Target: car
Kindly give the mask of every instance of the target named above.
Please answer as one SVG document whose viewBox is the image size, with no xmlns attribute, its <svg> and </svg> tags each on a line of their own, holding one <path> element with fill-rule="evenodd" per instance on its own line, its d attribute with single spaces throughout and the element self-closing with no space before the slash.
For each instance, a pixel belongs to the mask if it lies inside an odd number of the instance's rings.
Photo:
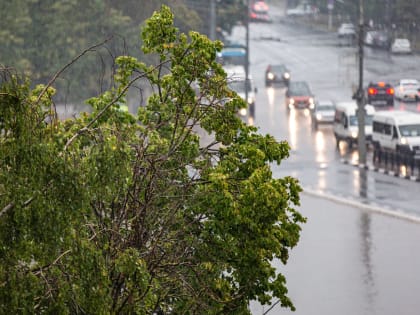
<svg viewBox="0 0 420 315">
<path fill-rule="evenodd" d="M 367 98 L 367 103 L 372 105 L 387 106 L 394 106 L 394 96 L 395 92 L 393 86 L 389 83 L 384 82 L 380 81 L 381 82 L 370 82 L 366 90 Z"/>
<path fill-rule="evenodd" d="M 286 11 L 286 15 L 289 17 L 294 17 L 301 16 L 312 15 L 318 13 L 319 9 L 306 2 L 304 2 L 299 4 L 296 7 L 292 8 L 288 8 Z"/>
<path fill-rule="evenodd" d="M 307 82 L 305 81 L 291 81 L 286 91 L 285 96 L 285 102 L 287 110 L 289 111 L 292 109 L 313 109 L 315 104 L 314 101 L 314 96 Z"/>
<path fill-rule="evenodd" d="M 351 23 L 342 23 L 339 27 L 337 31 L 337 33 L 339 37 L 348 36 L 356 36 L 356 31 L 354 25 Z"/>
<path fill-rule="evenodd" d="M 247 66 L 246 65 L 246 60 L 247 55 L 245 46 L 237 45 L 231 45 L 223 48 L 217 55 L 217 60 L 223 65 L 239 65 L 243 67 Z"/>
<path fill-rule="evenodd" d="M 262 0 L 255 0 L 257 1 L 253 1 L 250 5 L 249 13 L 249 17 L 251 22 L 263 22 L 270 23 L 272 22 L 271 18 L 269 14 L 269 8 L 266 2 Z"/>
<path fill-rule="evenodd" d="M 319 124 L 331 124 L 334 122 L 335 108 L 335 104 L 333 101 L 329 100 L 320 100 L 315 102 L 315 104 L 314 108 L 311 112 L 311 120 L 312 126 L 315 130 L 317 129 Z"/>
<path fill-rule="evenodd" d="M 345 141 L 350 149 L 354 144 L 358 144 L 358 133 L 359 133 L 357 112 L 358 108 L 358 104 L 354 101 L 342 101 L 336 103 L 335 113 L 333 125 L 333 130 L 336 141 L 337 149 L 341 141 Z M 370 142 L 372 138 L 372 119 L 375 112 L 375 108 L 371 105 L 368 104 L 364 106 L 366 115 L 365 116 L 365 129 L 364 127 L 366 141 Z"/>
<path fill-rule="evenodd" d="M 274 65 L 268 65 L 265 72 L 265 85 L 268 86 L 272 85 L 274 83 L 280 83 L 285 85 L 288 86 L 291 76 L 290 72 L 287 67 L 283 64 L 278 64 Z"/>
<path fill-rule="evenodd" d="M 373 41 L 373 46 L 377 48 L 386 49 L 388 50 L 390 48 L 391 44 L 391 38 L 388 32 L 387 32 L 383 30 L 378 30 L 375 34 Z"/>
<path fill-rule="evenodd" d="M 241 98 L 247 102 L 249 108 L 242 108 L 239 112 L 239 116 L 242 118 L 251 117 L 255 117 L 255 104 L 257 89 L 254 85 L 254 83 L 251 75 L 249 73 L 247 81 L 246 78 L 245 70 L 242 66 L 236 65 L 227 65 L 223 67 L 223 68 L 226 73 L 228 86 L 231 90 L 237 93 Z"/>
<path fill-rule="evenodd" d="M 410 41 L 406 38 L 397 38 L 392 42 L 391 49 L 391 53 L 396 54 L 410 54 L 412 53 Z"/>
<path fill-rule="evenodd" d="M 351 23 L 342 23 L 338 29 L 337 32 L 339 42 L 338 43 L 339 46 L 351 46 L 355 44 L 356 42 L 356 31 L 354 25 Z"/>
<path fill-rule="evenodd" d="M 404 154 L 406 153 L 420 155 L 420 114 L 414 112 L 394 110 L 396 111 L 382 111 L 378 112 L 373 115 L 373 126 L 372 141 L 376 150 L 381 151 L 389 151 L 396 153 Z"/>
<path fill-rule="evenodd" d="M 390 49 L 391 43 L 391 38 L 388 32 L 387 32 L 383 30 L 370 30 L 366 32 L 364 40 L 365 45 L 370 46 L 374 48 L 385 49 Z"/>
<path fill-rule="evenodd" d="M 416 101 L 420 99 L 420 84 L 418 80 L 414 79 L 401 79 L 395 87 L 395 98 L 396 98 L 403 101 Z"/>
</svg>

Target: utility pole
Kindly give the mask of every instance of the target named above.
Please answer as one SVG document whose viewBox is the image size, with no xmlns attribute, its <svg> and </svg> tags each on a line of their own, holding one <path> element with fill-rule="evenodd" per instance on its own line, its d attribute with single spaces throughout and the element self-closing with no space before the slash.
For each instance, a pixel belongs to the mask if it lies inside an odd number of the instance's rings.
<svg viewBox="0 0 420 315">
<path fill-rule="evenodd" d="M 214 41 L 215 39 L 216 41 L 216 0 L 210 0 L 210 39 Z"/>
<path fill-rule="evenodd" d="M 248 89 L 250 85 L 248 81 L 249 81 L 249 26 L 250 4 L 250 0 L 246 0 L 246 11 L 245 9 L 246 15 L 246 44 L 245 42 L 246 47 L 246 51 L 245 70 L 245 77 L 246 75 L 245 82 L 245 100 L 248 105 Z"/>
<path fill-rule="evenodd" d="M 363 66 L 364 52 L 363 48 L 364 28 L 364 0 L 359 0 L 359 36 L 358 40 L 359 62 L 359 83 L 358 90 L 354 97 L 357 101 L 358 108 L 357 112 L 358 124 L 358 147 L 359 161 L 359 165 L 366 165 L 366 149 L 365 126 L 365 118 L 366 112 L 365 112 L 363 80 Z"/>
</svg>

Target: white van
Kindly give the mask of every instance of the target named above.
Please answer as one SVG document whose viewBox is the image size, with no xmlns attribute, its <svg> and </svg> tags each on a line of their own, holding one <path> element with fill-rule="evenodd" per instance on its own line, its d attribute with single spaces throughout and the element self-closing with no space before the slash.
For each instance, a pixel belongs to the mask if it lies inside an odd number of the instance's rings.
<svg viewBox="0 0 420 315">
<path fill-rule="evenodd" d="M 375 113 L 373 117 L 373 124 L 372 141 L 376 148 L 381 150 L 386 151 L 420 154 L 420 114 L 406 111 L 383 111 Z"/>
<path fill-rule="evenodd" d="M 351 101 L 347 102 L 338 102 L 336 105 L 334 120 L 333 125 L 333 130 L 338 148 L 340 141 L 346 141 L 349 147 L 351 147 L 357 143 L 358 137 L 358 124 L 357 109 L 358 107 L 356 101 Z M 372 120 L 375 110 L 372 105 L 365 105 L 365 109 L 366 113 L 365 118 L 365 132 L 366 140 L 369 141 L 371 140 L 372 130 Z"/>
</svg>

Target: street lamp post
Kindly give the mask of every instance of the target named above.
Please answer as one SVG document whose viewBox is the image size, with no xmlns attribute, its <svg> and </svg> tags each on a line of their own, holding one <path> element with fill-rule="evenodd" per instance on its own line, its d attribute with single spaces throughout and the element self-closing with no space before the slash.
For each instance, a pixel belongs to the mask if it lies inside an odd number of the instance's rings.
<svg viewBox="0 0 420 315">
<path fill-rule="evenodd" d="M 359 85 L 355 97 L 357 101 L 358 108 L 357 112 L 358 124 L 358 147 L 359 161 L 359 165 L 366 165 L 366 149 L 365 126 L 365 118 L 366 112 L 365 112 L 363 80 L 363 66 L 364 52 L 363 48 L 364 26 L 364 4 L 363 0 L 359 0 L 359 36 L 358 40 L 359 62 Z"/>
<path fill-rule="evenodd" d="M 210 0 L 210 39 L 214 41 L 215 39 L 216 41 L 216 0 Z"/>
<path fill-rule="evenodd" d="M 248 104 L 248 90 L 249 84 L 248 80 L 249 76 L 249 26 L 250 0 L 246 0 L 246 44 L 245 42 L 246 47 L 246 51 L 245 70 L 245 99 Z"/>
</svg>

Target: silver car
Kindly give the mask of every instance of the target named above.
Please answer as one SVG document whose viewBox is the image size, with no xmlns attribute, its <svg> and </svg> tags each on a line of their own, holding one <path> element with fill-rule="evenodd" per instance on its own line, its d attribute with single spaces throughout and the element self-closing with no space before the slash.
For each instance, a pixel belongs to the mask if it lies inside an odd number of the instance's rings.
<svg viewBox="0 0 420 315">
<path fill-rule="evenodd" d="M 311 120 L 313 129 L 317 129 L 319 124 L 332 124 L 334 120 L 335 110 L 335 104 L 333 101 L 329 100 L 320 100 L 315 103 L 315 107 L 314 108 L 311 112 Z"/>
</svg>

